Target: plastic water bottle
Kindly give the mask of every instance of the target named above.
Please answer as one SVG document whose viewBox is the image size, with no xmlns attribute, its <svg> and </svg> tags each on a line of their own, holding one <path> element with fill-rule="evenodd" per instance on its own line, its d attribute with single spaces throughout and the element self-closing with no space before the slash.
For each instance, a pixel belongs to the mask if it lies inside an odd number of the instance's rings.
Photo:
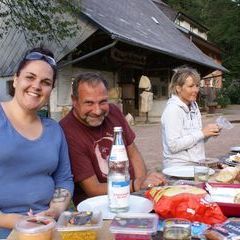
<svg viewBox="0 0 240 240">
<path fill-rule="evenodd" d="M 130 187 L 129 166 L 129 162 L 125 146 L 123 141 L 122 132 L 122 127 L 114 127 L 114 138 L 109 158 L 108 164 L 109 168 L 108 179 L 108 194 L 109 208 L 111 212 L 124 212 L 128 211 L 129 207 Z"/>
</svg>

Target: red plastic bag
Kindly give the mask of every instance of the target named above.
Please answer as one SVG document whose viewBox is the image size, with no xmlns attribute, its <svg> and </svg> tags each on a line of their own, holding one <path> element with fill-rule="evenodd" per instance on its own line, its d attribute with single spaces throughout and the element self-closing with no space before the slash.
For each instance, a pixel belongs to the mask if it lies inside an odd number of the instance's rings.
<svg viewBox="0 0 240 240">
<path fill-rule="evenodd" d="M 197 221 L 202 222 L 208 224 L 213 224 L 225 222 L 226 218 L 223 214 L 219 206 L 215 203 L 207 201 L 206 196 L 206 192 L 199 188 L 191 186 L 183 185 L 174 186 L 159 188 L 154 188 L 149 190 L 145 193 L 146 197 L 154 201 L 154 210 L 160 217 L 165 218 L 182 218 L 187 219 L 191 221 Z"/>
</svg>

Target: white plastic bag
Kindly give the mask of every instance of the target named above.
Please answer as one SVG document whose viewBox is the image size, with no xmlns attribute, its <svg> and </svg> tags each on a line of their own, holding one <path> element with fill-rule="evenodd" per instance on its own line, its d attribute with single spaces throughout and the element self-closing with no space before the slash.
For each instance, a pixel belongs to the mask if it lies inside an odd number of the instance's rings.
<svg viewBox="0 0 240 240">
<path fill-rule="evenodd" d="M 217 124 L 220 128 L 224 129 L 228 129 L 228 130 L 233 128 L 233 126 L 227 119 L 222 116 L 221 116 L 217 118 L 216 121 Z"/>
</svg>

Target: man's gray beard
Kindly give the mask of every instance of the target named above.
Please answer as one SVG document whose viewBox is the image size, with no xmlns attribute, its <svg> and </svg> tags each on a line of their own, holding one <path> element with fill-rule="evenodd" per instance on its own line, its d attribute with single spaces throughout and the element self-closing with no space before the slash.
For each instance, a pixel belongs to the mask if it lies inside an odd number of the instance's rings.
<svg viewBox="0 0 240 240">
<path fill-rule="evenodd" d="M 103 122 L 105 118 L 104 116 L 100 122 L 100 120 L 95 123 L 97 124 L 92 124 L 93 121 L 90 120 L 89 122 L 87 119 L 87 117 L 85 120 L 89 126 L 93 127 L 97 127 L 101 125 Z"/>
<path fill-rule="evenodd" d="M 108 112 L 106 113 L 102 116 L 101 121 L 97 121 L 99 122 L 95 125 L 91 124 L 89 124 L 93 121 L 88 121 L 88 118 L 92 118 L 87 116 L 85 119 L 83 119 L 88 125 L 92 127 L 96 127 L 100 126 L 103 122 L 105 118 L 108 114 Z"/>
</svg>

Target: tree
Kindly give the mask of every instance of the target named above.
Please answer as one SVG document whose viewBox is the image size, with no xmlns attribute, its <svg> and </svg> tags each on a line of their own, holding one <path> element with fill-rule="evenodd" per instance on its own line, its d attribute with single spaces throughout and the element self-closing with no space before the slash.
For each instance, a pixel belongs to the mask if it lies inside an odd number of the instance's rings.
<svg viewBox="0 0 240 240">
<path fill-rule="evenodd" d="M 230 75 L 235 78 L 240 78 L 240 43 L 239 45 L 240 39 L 240 27 L 239 23 L 240 19 L 240 6 L 235 2 L 228 0 L 218 0 L 218 4 L 214 3 L 214 1 L 209 1 L 209 13 L 206 19 L 207 24 L 211 27 L 211 30 L 209 36 L 212 40 L 214 38 L 216 43 L 218 44 L 223 51 L 223 60 L 224 64 L 228 67 L 231 72 Z M 219 10 L 222 14 L 216 14 Z"/>
<path fill-rule="evenodd" d="M 24 33 L 27 41 L 31 43 L 36 43 L 36 41 L 42 41 L 43 39 L 60 41 L 67 37 L 75 35 L 78 28 L 76 23 L 77 19 L 76 15 L 80 13 L 80 1 L 76 1 L 73 6 L 72 1 L 58 0 L 52 1 L 54 0 L 0 0 L 0 37 L 4 37 L 4 34 L 8 33 L 11 28 L 15 28 L 16 30 Z"/>
<path fill-rule="evenodd" d="M 222 50 L 222 55 L 223 65 L 231 72 L 225 73 L 224 92 L 229 95 L 232 103 L 240 103 L 240 57 L 240 0 L 187 0 L 189 1 L 181 0 L 167 0 L 166 2 L 176 10 L 181 11 L 185 13 L 189 16 L 198 21 L 209 28 L 208 39 L 211 41 L 216 43 L 218 47 Z"/>
<path fill-rule="evenodd" d="M 234 78 L 240 78 L 240 37 L 240 1 L 238 0 L 233 1 L 229 0 L 187 0 L 189 1 L 181 0 L 167 0 L 166 2 L 171 6 L 177 10 L 181 11 L 185 13 L 189 16 L 198 21 L 209 28 L 210 30 L 208 34 L 209 40 L 216 43 L 221 49 L 223 54 L 223 63 L 230 71 L 230 76 Z"/>
</svg>

